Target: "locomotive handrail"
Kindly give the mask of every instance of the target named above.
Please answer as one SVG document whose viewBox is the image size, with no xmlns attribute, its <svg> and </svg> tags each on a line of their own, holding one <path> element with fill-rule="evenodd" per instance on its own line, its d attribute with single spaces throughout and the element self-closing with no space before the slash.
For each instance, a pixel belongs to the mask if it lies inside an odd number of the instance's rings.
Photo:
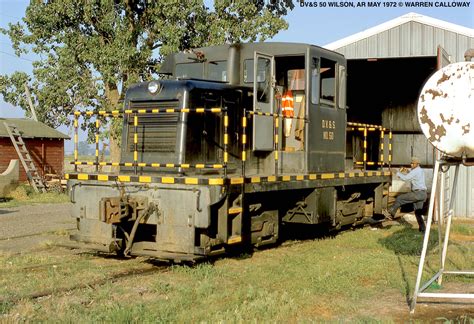
<svg viewBox="0 0 474 324">
<path fill-rule="evenodd" d="M 347 122 L 347 125 L 350 126 L 362 127 L 373 128 L 381 129 L 382 127 L 385 131 L 387 129 L 385 128 L 381 125 L 368 124 L 352 122 Z"/>
<path fill-rule="evenodd" d="M 167 168 L 180 168 L 187 169 L 191 168 L 198 169 L 224 169 L 224 177 L 227 177 L 228 149 L 228 139 L 229 141 L 228 130 L 229 121 L 226 107 L 219 108 L 158 108 L 136 109 L 114 110 L 110 111 L 100 110 L 78 111 L 74 111 L 74 161 L 69 162 L 75 166 L 76 173 L 78 165 L 89 165 L 96 166 L 96 172 L 99 166 L 119 166 L 134 167 L 134 173 L 138 174 L 138 167 Z M 224 117 L 224 131 L 223 164 L 196 163 L 194 164 L 178 163 L 150 163 L 138 162 L 138 115 L 143 114 L 182 113 L 223 113 Z M 85 116 L 90 117 L 94 116 L 101 117 L 108 117 L 117 118 L 125 115 L 133 117 L 133 143 L 134 147 L 133 158 L 133 162 L 99 162 L 99 135 L 100 119 L 97 118 L 95 122 L 95 162 L 87 161 L 78 161 L 78 142 L 79 116 Z"/>
<path fill-rule="evenodd" d="M 262 112 L 254 111 L 247 111 L 247 114 L 252 115 L 264 116 L 273 117 L 278 117 L 282 118 L 291 119 L 302 120 L 309 121 L 307 118 L 303 117 L 287 117 L 281 114 L 271 113 Z"/>
<path fill-rule="evenodd" d="M 79 161 L 73 161 L 69 164 L 80 165 L 88 165 L 92 166 L 96 165 L 103 166 L 118 166 L 135 167 L 133 166 L 142 167 L 165 168 L 180 168 L 187 169 L 185 168 L 208 169 L 220 169 L 224 168 L 224 164 L 185 164 L 163 163 L 146 163 L 140 162 L 136 163 L 130 162 L 103 162 Z"/>
<path fill-rule="evenodd" d="M 75 116 L 94 116 L 92 115 L 106 116 L 110 117 L 111 116 L 117 117 L 121 115 L 128 114 L 139 114 L 162 113 L 187 113 L 191 112 L 202 113 L 208 112 L 215 113 L 219 113 L 227 109 L 226 108 L 222 108 L 217 108 L 157 108 L 137 109 L 115 110 L 110 111 L 100 110 L 76 111 L 74 113 Z"/>
<path fill-rule="evenodd" d="M 242 145 L 243 143 L 242 160 L 242 173 L 244 177 L 245 171 L 245 165 L 246 155 L 245 151 L 246 137 L 246 128 L 247 118 L 251 118 L 254 116 L 258 116 L 273 117 L 274 121 L 274 172 L 275 176 L 278 175 L 278 163 L 279 157 L 278 153 L 279 139 L 279 119 L 282 118 L 287 119 L 304 120 L 306 124 L 310 121 L 305 117 L 287 117 L 282 114 L 263 112 L 248 110 L 244 110 L 244 117 L 242 120 L 242 126 L 243 132 L 242 136 L 243 140 Z"/>
<path fill-rule="evenodd" d="M 362 131 L 364 139 L 363 142 L 363 149 L 364 149 L 362 161 L 354 161 L 354 165 L 363 165 L 364 169 L 366 169 L 367 165 L 378 165 L 382 167 L 385 165 L 384 158 L 384 150 L 385 132 L 387 129 L 381 125 L 366 124 L 360 123 L 351 122 L 347 122 L 347 126 L 354 126 L 352 127 L 346 127 L 347 131 Z M 380 131 L 380 162 L 371 161 L 367 161 L 367 133 L 370 131 Z M 389 140 L 388 147 L 389 145 L 388 156 L 388 166 L 391 167 L 392 155 L 392 131 L 393 130 L 389 129 Z"/>
</svg>

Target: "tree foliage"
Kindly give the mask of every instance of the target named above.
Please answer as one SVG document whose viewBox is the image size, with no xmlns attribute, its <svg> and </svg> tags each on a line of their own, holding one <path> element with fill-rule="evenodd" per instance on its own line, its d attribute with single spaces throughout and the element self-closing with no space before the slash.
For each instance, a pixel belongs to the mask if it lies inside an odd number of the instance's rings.
<svg viewBox="0 0 474 324">
<path fill-rule="evenodd" d="M 29 114 L 28 105 L 24 95 L 24 84 L 28 83 L 40 120 L 54 127 L 70 123 L 70 114 L 76 108 L 101 109 L 115 109 L 129 84 L 155 77 L 161 58 L 172 52 L 195 47 L 246 41 L 261 41 L 273 36 L 280 30 L 288 27 L 283 18 L 293 6 L 292 0 L 214 0 L 214 8 L 210 9 L 200 0 L 68 0 L 56 1 L 32 0 L 26 11 L 23 22 L 12 24 L 2 32 L 9 35 L 17 55 L 31 51 L 37 54 L 39 59 L 33 63 L 33 76 L 21 72 L 0 76 L 0 91 L 5 101 L 22 108 Z"/>
</svg>

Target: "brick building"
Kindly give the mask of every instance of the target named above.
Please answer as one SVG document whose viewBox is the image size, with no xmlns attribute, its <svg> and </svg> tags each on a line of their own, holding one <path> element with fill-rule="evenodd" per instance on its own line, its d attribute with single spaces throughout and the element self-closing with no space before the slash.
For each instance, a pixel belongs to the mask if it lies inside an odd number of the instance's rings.
<svg viewBox="0 0 474 324">
<path fill-rule="evenodd" d="M 0 173 L 6 170 L 11 159 L 19 159 L 17 154 L 6 129 L 3 123 L 15 124 L 19 130 L 30 154 L 38 170 L 42 174 L 53 174 L 62 175 L 64 170 L 64 140 L 70 137 L 42 123 L 30 119 L 0 118 Z M 20 165 L 20 181 L 27 181 L 27 177 L 24 168 Z"/>
</svg>

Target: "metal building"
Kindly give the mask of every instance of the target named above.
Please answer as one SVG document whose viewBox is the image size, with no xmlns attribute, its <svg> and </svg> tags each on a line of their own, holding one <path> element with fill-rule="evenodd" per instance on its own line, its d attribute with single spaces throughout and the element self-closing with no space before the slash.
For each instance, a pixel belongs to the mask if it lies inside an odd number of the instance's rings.
<svg viewBox="0 0 474 324">
<path fill-rule="evenodd" d="M 393 164 L 397 166 L 409 164 L 410 157 L 414 155 L 420 157 L 423 167 L 432 167 L 435 155 L 434 148 L 425 138 L 418 123 L 416 112 L 417 99 L 424 84 L 431 74 L 440 68 L 450 63 L 465 61 L 464 54 L 468 49 L 474 48 L 474 29 L 450 23 L 415 13 L 410 13 L 326 45 L 324 47 L 342 53 L 348 60 L 348 121 L 368 120 L 375 124 L 381 124 L 393 131 Z M 462 168 L 460 176 L 462 190 L 458 190 L 455 208 L 457 216 L 474 216 L 474 168 Z"/>
</svg>

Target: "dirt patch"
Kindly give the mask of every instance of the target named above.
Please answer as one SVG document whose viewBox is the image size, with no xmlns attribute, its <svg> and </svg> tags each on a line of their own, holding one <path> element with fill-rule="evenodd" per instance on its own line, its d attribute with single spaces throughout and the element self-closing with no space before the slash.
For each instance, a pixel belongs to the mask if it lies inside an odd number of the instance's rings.
<svg viewBox="0 0 474 324">
<path fill-rule="evenodd" d="M 366 305 L 362 314 L 375 316 L 383 318 L 390 318 L 395 321 L 406 322 L 412 320 L 426 320 L 431 322 L 435 320 L 459 320 L 465 317 L 474 318 L 474 306 L 472 302 L 467 299 L 462 300 L 444 299 L 436 299 L 418 298 L 414 314 L 410 313 L 411 300 L 405 296 L 400 295 L 398 291 L 387 291 L 376 298 L 377 302 L 372 305 Z M 447 283 L 436 292 L 465 293 L 474 293 L 474 284 Z"/>
<path fill-rule="evenodd" d="M 0 209 L 0 221 L 2 225 L 0 228 L 0 252 L 7 253 L 22 253 L 34 250 L 43 249 L 51 245 L 62 242 L 69 241 L 68 237 L 76 228 L 75 220 L 70 215 L 71 203 L 62 204 L 49 204 L 27 205 L 17 207 Z"/>
</svg>

